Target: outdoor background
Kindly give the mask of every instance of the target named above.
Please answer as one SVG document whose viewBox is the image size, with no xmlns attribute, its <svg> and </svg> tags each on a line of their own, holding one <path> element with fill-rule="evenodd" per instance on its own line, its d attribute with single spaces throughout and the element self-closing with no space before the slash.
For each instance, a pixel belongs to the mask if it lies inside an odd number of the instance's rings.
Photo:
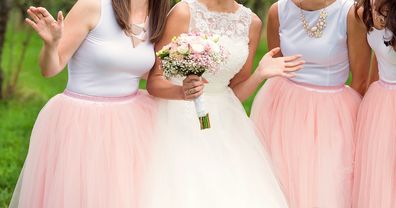
<svg viewBox="0 0 396 208">
<path fill-rule="evenodd" d="M 30 5 L 39 6 L 43 6 L 49 9 L 52 14 L 56 14 L 59 9 L 67 13 L 76 0 L 34 0 L 30 1 L 22 0 L 0 0 L 0 208 L 7 208 L 8 204 L 28 150 L 29 140 L 32 127 L 40 110 L 50 98 L 58 93 L 62 92 L 65 87 L 67 79 L 67 70 L 65 70 L 59 75 L 53 78 L 47 79 L 41 77 L 38 65 L 38 57 L 42 43 L 36 34 L 23 23 L 26 16 L 26 10 Z M 265 22 L 266 11 L 275 0 L 239 0 L 239 2 L 249 7 L 262 18 L 263 22 Z M 265 37 L 264 36 L 256 57 L 256 63 L 266 51 Z M 243 104 L 249 113 L 253 97 Z M 173 0 L 172 5 L 179 1 Z M 144 88 L 144 82 L 140 85 Z"/>
</svg>

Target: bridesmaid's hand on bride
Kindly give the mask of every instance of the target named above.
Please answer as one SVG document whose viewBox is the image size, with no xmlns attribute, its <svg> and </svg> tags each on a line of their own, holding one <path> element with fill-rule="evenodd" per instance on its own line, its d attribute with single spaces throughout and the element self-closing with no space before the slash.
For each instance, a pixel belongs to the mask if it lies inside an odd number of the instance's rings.
<svg viewBox="0 0 396 208">
<path fill-rule="evenodd" d="M 201 95 L 203 94 L 204 84 L 208 83 L 208 81 L 203 78 L 200 77 L 195 75 L 189 75 L 191 76 L 187 76 L 183 81 L 183 85 L 182 87 L 184 98 L 184 100 L 193 100 L 197 98 Z"/>
<path fill-rule="evenodd" d="M 274 58 L 280 51 L 280 47 L 273 49 L 266 54 L 261 60 L 255 74 L 259 76 L 261 80 L 268 79 L 273 77 L 278 76 L 289 78 L 295 77 L 294 72 L 302 69 L 305 61 L 299 59 L 303 56 L 298 55 L 283 57 Z"/>
</svg>

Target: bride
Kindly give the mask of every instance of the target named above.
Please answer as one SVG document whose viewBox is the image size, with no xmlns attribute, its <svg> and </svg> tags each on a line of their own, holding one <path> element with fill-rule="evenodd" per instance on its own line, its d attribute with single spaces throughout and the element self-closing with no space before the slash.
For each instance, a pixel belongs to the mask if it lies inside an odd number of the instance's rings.
<svg viewBox="0 0 396 208">
<path fill-rule="evenodd" d="M 260 40 L 261 20 L 247 8 L 231 0 L 185 0 L 175 6 L 168 17 L 164 35 L 156 46 L 157 51 L 170 42 L 173 37 L 188 32 L 198 32 L 216 34 L 221 36 L 220 42 L 229 53 L 227 63 L 215 74 L 203 74 L 204 79 L 194 76 L 183 79 L 166 80 L 160 67 L 158 61 L 149 76 L 147 88 L 150 94 L 159 98 L 158 135 L 153 145 L 151 162 L 143 184 L 141 208 L 257 208 L 284 208 L 288 206 L 264 149 L 261 144 L 252 124 L 249 120 L 240 101 L 247 99 L 263 80 L 275 76 L 292 77 L 294 71 L 301 69 L 303 62 L 298 60 L 300 56 L 272 58 L 280 49 L 273 50 L 264 56 L 254 74 L 250 76 L 255 52 Z M 193 102 L 189 101 L 198 97 L 204 92 L 206 108 L 210 113 L 211 129 L 200 130 Z"/>
</svg>

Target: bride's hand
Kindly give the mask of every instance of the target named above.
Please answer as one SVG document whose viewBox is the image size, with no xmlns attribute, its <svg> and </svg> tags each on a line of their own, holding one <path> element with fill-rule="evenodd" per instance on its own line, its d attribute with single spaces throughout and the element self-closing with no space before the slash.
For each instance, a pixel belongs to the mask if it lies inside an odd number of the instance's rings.
<svg viewBox="0 0 396 208">
<path fill-rule="evenodd" d="M 208 83 L 206 80 L 198 76 L 194 75 L 189 75 L 191 76 L 187 76 L 183 81 L 183 85 L 182 87 L 184 98 L 184 100 L 193 100 L 197 98 L 201 95 L 203 94 L 204 84 Z"/>
<path fill-rule="evenodd" d="M 303 56 L 299 55 L 284 57 L 274 58 L 274 56 L 280 52 L 280 48 L 274 48 L 269 52 L 262 58 L 256 71 L 257 75 L 259 75 L 262 80 L 271 78 L 276 76 L 280 76 L 288 78 L 292 78 L 296 75 L 293 72 L 297 71 L 303 68 L 305 61 L 299 60 L 299 59 Z"/>
<path fill-rule="evenodd" d="M 64 19 L 63 15 L 61 11 L 58 12 L 57 20 L 55 20 L 49 12 L 45 8 L 39 7 L 30 7 L 27 12 L 31 19 L 27 18 L 26 17 L 25 22 L 31 26 L 38 34 L 42 39 L 46 45 L 52 46 L 56 46 L 59 42 L 63 34 L 63 29 L 64 25 L 63 21 Z"/>
</svg>

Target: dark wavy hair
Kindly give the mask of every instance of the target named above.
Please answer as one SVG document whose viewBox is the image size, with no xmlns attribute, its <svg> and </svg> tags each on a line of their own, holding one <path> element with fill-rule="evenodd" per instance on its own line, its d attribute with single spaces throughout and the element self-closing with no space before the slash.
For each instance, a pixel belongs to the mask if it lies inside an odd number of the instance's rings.
<svg viewBox="0 0 396 208">
<path fill-rule="evenodd" d="M 396 0 L 376 0 L 376 4 L 377 12 L 381 15 L 385 17 L 386 24 L 385 25 L 386 29 L 390 30 L 393 34 L 393 37 L 390 38 L 390 41 L 385 41 L 386 46 L 393 46 L 396 50 L 396 40 L 395 42 L 396 36 L 395 38 L 396 32 Z M 362 17 L 362 20 L 366 26 L 368 32 L 372 31 L 373 27 L 374 27 L 374 23 L 372 15 L 373 9 L 370 0 L 358 0 L 355 9 L 356 7 L 355 13 L 358 14 L 358 10 L 362 8 L 364 9 Z M 383 14 L 385 10 L 387 10 L 387 14 Z"/>
<path fill-rule="evenodd" d="M 148 0 L 149 29 L 150 33 L 149 38 L 152 43 L 157 42 L 160 38 L 162 34 L 165 27 L 165 23 L 167 15 L 170 9 L 170 4 L 169 0 Z M 112 5 L 115 12 L 116 18 L 119 25 L 123 30 L 128 31 L 131 29 L 129 25 L 129 20 L 131 12 L 130 10 L 131 6 L 131 0 L 112 0 Z"/>
</svg>

